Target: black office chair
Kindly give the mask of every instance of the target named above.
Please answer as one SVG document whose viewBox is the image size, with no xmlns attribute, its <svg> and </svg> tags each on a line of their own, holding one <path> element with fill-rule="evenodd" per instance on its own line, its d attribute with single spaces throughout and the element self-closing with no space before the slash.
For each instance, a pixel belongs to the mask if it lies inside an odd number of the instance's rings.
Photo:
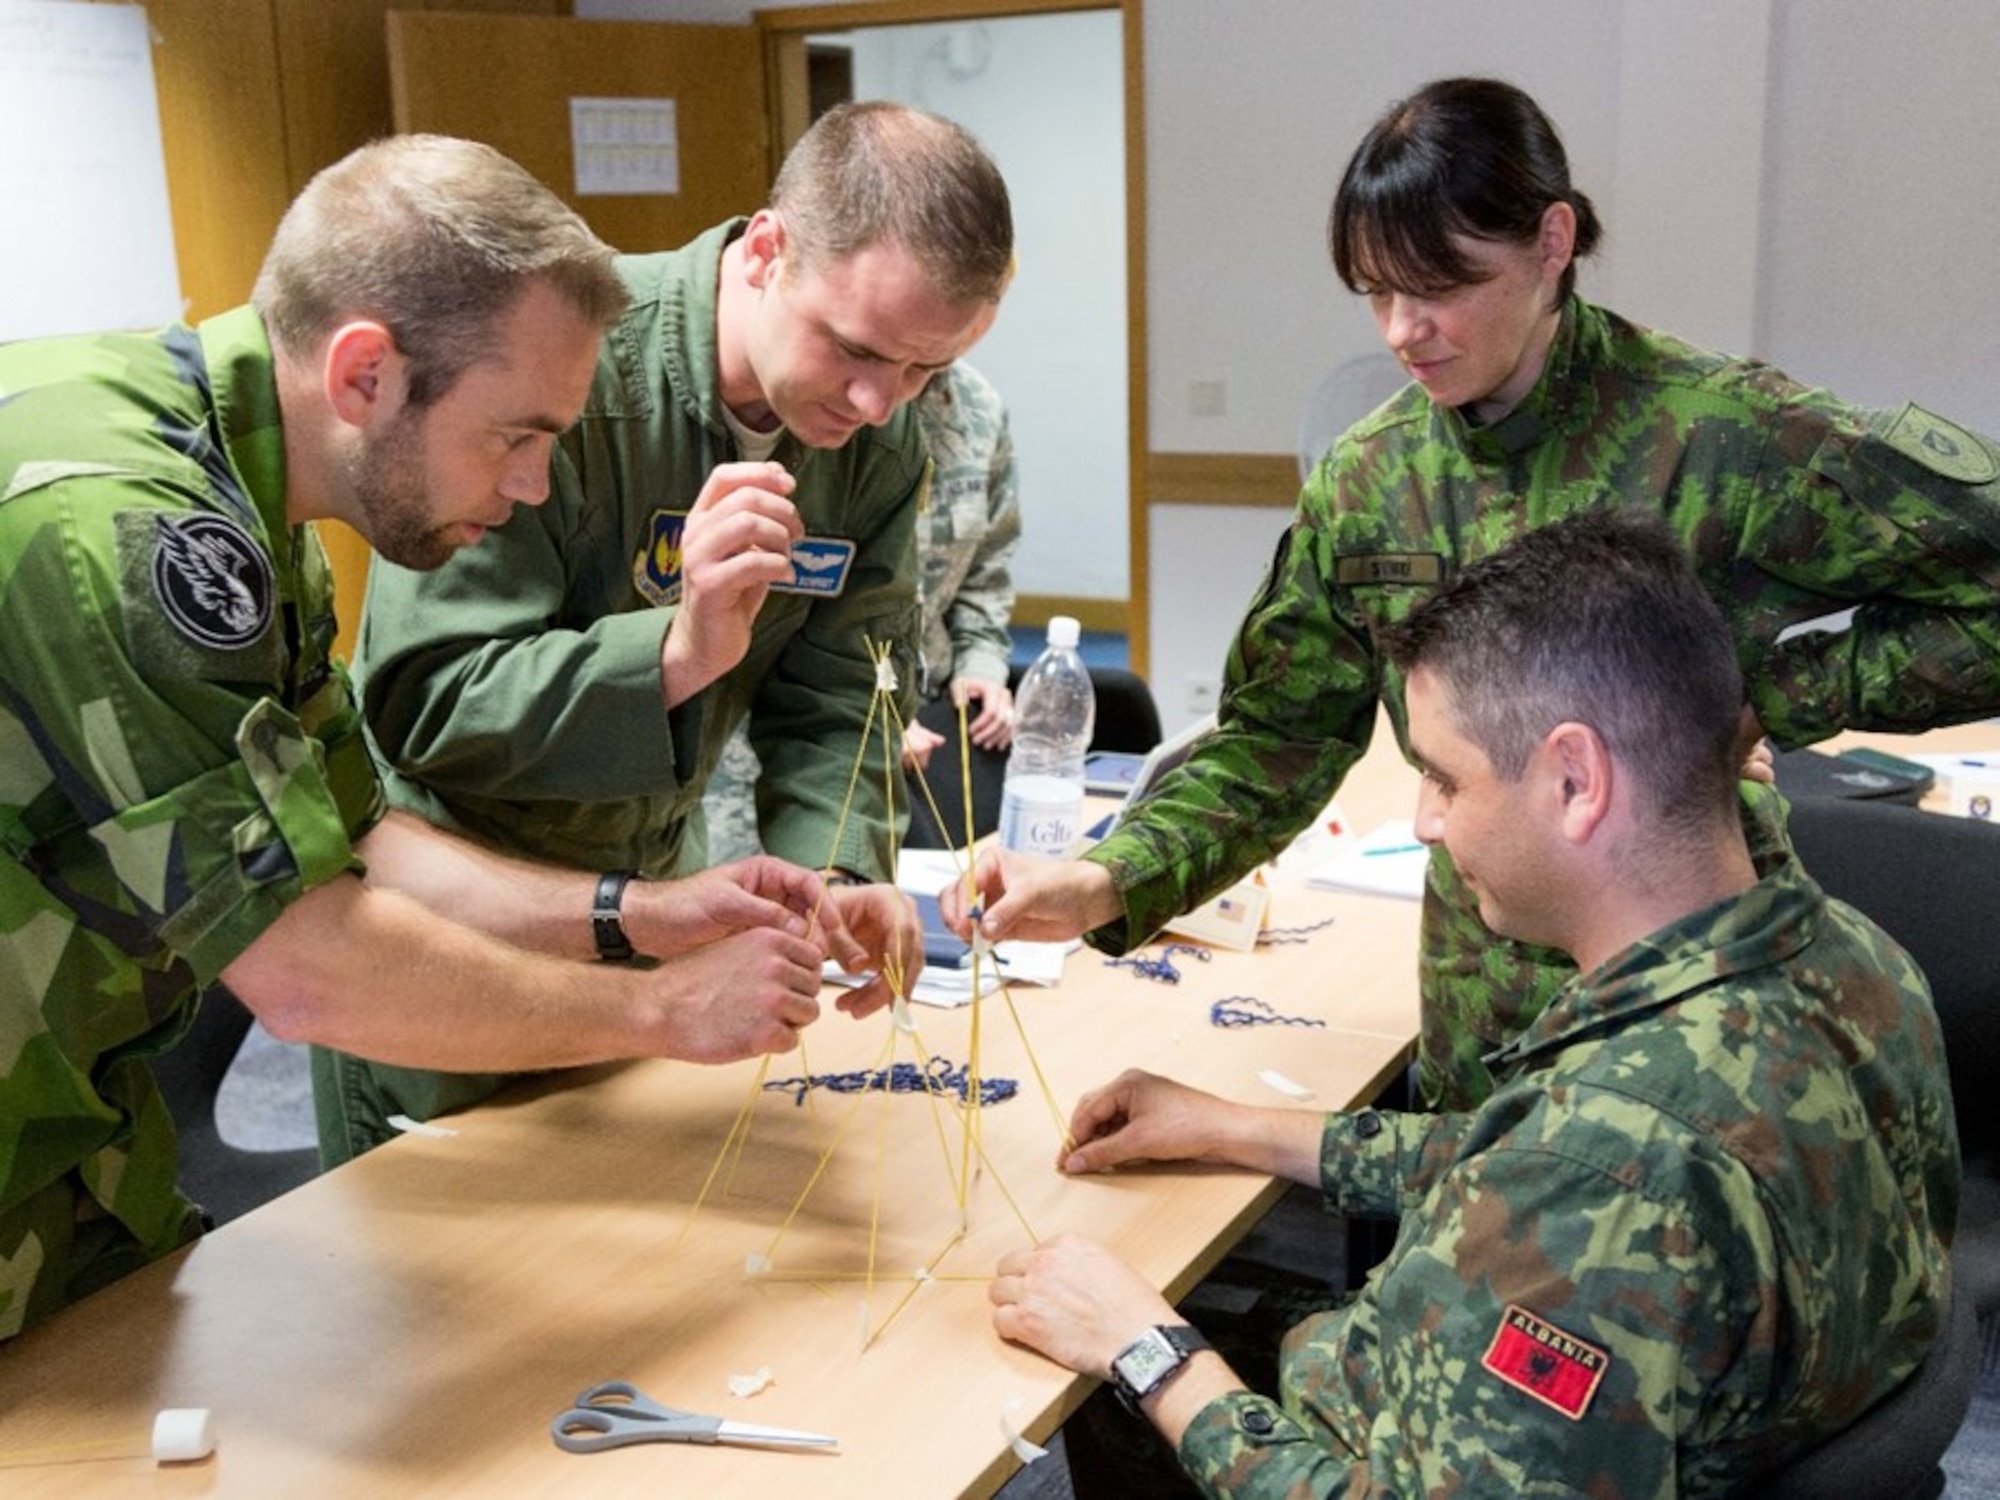
<svg viewBox="0 0 2000 1500">
<path fill-rule="evenodd" d="M 956 712 L 947 697 L 922 706 L 918 720 L 945 737 L 945 743 L 934 752 L 924 778 L 930 789 L 929 801 L 912 777 L 909 784 L 911 811 L 903 845 L 913 849 L 960 848 L 966 839 Z M 1126 669 L 1094 666 L 1088 668 L 1097 702 L 1091 749 L 1143 753 L 1161 742 L 1161 723 L 1157 706 L 1143 677 Z M 997 829 L 1007 756 L 974 748 L 970 762 L 975 840 Z M 1024 668 L 1017 666 L 1010 671 L 1009 688 L 1016 691 Z M 934 799 L 943 820 L 942 829 L 930 806 Z"/>
<path fill-rule="evenodd" d="M 315 1176 L 319 1169 L 316 1147 L 267 1151 L 239 1148 L 223 1138 L 216 1121 L 215 1106 L 224 1078 L 251 1027 L 252 1017 L 241 1001 L 220 984 L 202 994 L 192 1026 L 175 1049 L 152 1061 L 151 1068 L 175 1122 L 180 1140 L 179 1185 L 219 1226 Z"/>
<path fill-rule="evenodd" d="M 1807 795 L 1794 798 L 1789 827 L 1803 865 L 1830 895 L 1860 909 L 1905 947 L 1927 974 L 1944 1038 L 1964 1167 L 1964 1189 L 1952 1259 L 1955 1292 L 1945 1331 L 1918 1374 L 1858 1423 L 1778 1477 L 1765 1493 L 1780 1500 L 1836 1495 L 1845 1500 L 1927 1500 L 1943 1492 L 1944 1476 L 1937 1464 L 1964 1420 L 1980 1362 L 1979 1320 L 2000 1308 L 2000 1115 L 1984 1065 L 2000 1052 L 2000 827 L 1887 802 Z"/>
<path fill-rule="evenodd" d="M 1929 979 L 1945 1042 L 1966 1179 L 1953 1262 L 1979 1318 L 2000 1311 L 2000 1107 L 1989 1065 L 2000 1053 L 2000 826 L 1881 802 L 1802 797 L 1794 801 L 1789 825 L 1795 847 L 1806 868 L 1829 894 L 1860 909 L 1905 947 Z"/>
</svg>

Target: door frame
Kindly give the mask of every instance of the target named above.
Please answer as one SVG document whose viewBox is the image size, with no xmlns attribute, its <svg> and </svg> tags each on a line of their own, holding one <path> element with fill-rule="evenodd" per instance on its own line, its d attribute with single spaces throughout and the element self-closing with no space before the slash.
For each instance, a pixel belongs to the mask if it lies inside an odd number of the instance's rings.
<svg viewBox="0 0 2000 1500">
<path fill-rule="evenodd" d="M 1128 602 L 1125 610 L 1131 669 L 1145 676 L 1149 658 L 1149 529 L 1142 483 L 1148 457 L 1145 237 L 1146 218 L 1142 0 L 874 0 L 870 3 L 793 6 L 755 11 L 754 20 L 764 36 L 768 96 L 772 112 L 772 161 L 777 163 L 809 125 L 806 85 L 806 39 L 808 34 L 862 28 L 1085 11 L 1115 11 L 1121 14 L 1125 183 L 1128 452 Z"/>
</svg>

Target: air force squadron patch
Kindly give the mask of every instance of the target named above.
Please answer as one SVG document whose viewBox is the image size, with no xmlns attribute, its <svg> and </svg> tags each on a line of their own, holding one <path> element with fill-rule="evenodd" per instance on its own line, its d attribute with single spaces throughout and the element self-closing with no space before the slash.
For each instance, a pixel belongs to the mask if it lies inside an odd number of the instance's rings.
<svg viewBox="0 0 2000 1500">
<path fill-rule="evenodd" d="M 1607 1351 L 1571 1336 L 1518 1305 L 1511 1304 L 1506 1307 L 1481 1365 L 1497 1377 L 1574 1421 L 1582 1417 L 1611 1362 Z"/>
<path fill-rule="evenodd" d="M 204 647 L 222 651 L 237 650 L 259 640 L 271 622 L 274 600 L 273 574 L 266 554 L 242 528 L 218 515 L 194 514 L 159 518 L 151 567 L 152 584 L 163 613 L 182 634 Z"/>
<path fill-rule="evenodd" d="M 634 584 L 640 595 L 656 606 L 677 606 L 682 594 L 682 569 L 687 512 L 654 511 L 648 525 L 646 541 L 634 562 Z M 809 536 L 791 544 L 792 579 L 771 585 L 773 592 L 833 597 L 842 594 L 858 547 L 848 539 Z"/>
<path fill-rule="evenodd" d="M 666 607 L 678 604 L 682 587 L 683 540 L 687 516 L 685 512 L 654 511 L 649 521 L 646 540 L 634 562 L 634 585 L 638 592 L 655 606 Z"/>
</svg>

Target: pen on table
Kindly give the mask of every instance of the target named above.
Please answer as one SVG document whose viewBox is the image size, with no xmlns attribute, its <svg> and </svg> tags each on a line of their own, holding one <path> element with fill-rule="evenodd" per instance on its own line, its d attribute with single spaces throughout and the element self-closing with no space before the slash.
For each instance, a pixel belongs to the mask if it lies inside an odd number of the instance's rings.
<svg viewBox="0 0 2000 1500">
<path fill-rule="evenodd" d="M 1425 846 L 1420 843 L 1404 843 L 1395 845 L 1368 848 L 1362 851 L 1364 857 L 1374 857 L 1424 851 Z"/>
</svg>

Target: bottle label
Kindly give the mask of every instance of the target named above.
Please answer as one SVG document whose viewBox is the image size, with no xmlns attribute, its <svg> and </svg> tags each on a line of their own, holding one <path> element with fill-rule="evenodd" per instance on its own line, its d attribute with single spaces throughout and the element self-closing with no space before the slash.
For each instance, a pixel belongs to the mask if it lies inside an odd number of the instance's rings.
<svg viewBox="0 0 2000 1500">
<path fill-rule="evenodd" d="M 1067 856 L 1078 837 L 1082 820 L 1083 786 L 1078 782 L 1056 777 L 1031 775 L 1008 778 L 1004 788 L 999 830 L 1002 846 L 1018 852 L 1059 857 Z"/>
</svg>

